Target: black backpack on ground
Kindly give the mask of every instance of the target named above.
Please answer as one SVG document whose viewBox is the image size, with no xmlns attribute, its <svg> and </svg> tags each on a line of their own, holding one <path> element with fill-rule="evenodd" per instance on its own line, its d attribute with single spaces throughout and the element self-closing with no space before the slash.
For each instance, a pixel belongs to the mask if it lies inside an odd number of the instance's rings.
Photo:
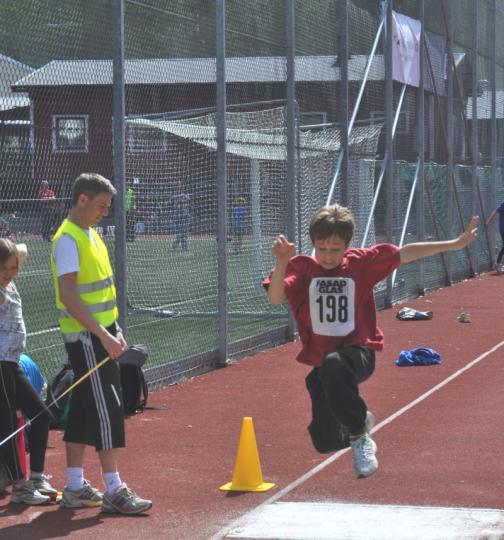
<svg viewBox="0 0 504 540">
<path fill-rule="evenodd" d="M 64 428 L 66 425 L 71 397 L 71 391 L 69 392 L 58 401 L 53 403 L 59 396 L 73 384 L 74 380 L 74 373 L 69 363 L 65 362 L 60 367 L 47 386 L 47 393 L 45 403 L 51 413 L 50 425 L 50 429 Z"/>
<path fill-rule="evenodd" d="M 142 411 L 146 408 L 148 395 L 148 389 L 142 368 L 148 357 L 148 349 L 146 345 L 139 344 L 129 346 L 117 360 L 120 367 L 122 392 L 123 397 L 124 411 L 126 415 L 131 415 Z"/>
<path fill-rule="evenodd" d="M 120 367 L 120 372 L 124 409 L 125 415 L 131 415 L 142 411 L 147 407 L 148 389 L 142 368 L 148 357 L 148 349 L 145 344 L 130 345 L 117 360 Z M 68 392 L 65 396 L 55 403 L 52 402 L 74 383 L 74 373 L 69 363 L 65 362 L 58 370 L 51 380 L 47 388 L 47 396 L 45 402 L 51 413 L 50 429 L 64 428 L 66 425 L 72 392 Z"/>
</svg>

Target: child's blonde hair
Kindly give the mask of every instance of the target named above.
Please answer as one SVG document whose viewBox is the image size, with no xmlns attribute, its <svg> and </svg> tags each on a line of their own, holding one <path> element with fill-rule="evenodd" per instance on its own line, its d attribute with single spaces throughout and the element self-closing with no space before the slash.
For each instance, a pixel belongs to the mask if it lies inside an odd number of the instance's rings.
<svg viewBox="0 0 504 540">
<path fill-rule="evenodd" d="M 344 240 L 347 247 L 350 243 L 354 234 L 355 224 L 353 216 L 349 209 L 338 204 L 322 207 L 312 216 L 309 228 L 309 232 L 312 243 L 315 243 L 316 240 L 324 240 L 336 236 Z"/>
</svg>

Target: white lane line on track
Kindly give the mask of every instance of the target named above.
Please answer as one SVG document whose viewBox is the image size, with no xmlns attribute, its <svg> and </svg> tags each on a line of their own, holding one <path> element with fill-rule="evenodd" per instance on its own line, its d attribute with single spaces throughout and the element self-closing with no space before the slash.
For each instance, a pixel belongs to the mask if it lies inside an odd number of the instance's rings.
<svg viewBox="0 0 504 540">
<path fill-rule="evenodd" d="M 314 476 L 350 450 L 350 447 L 337 452 L 292 482 L 284 488 L 280 490 L 253 509 L 248 511 L 242 516 L 223 528 L 210 538 L 210 540 L 220 540 L 226 537 L 229 532 L 238 525 L 242 519 L 246 519 L 248 515 L 262 508 L 275 502 Z M 375 426 L 371 432 L 374 433 L 390 423 L 397 418 L 405 413 L 456 378 L 498 350 L 504 345 L 504 341 L 502 341 L 476 358 L 435 386 Z"/>
<path fill-rule="evenodd" d="M 420 539 L 439 540 L 456 540 L 467 539 L 502 540 L 504 532 L 504 511 L 493 509 L 465 508 L 448 508 L 413 506 L 330 503 L 276 502 L 246 515 L 235 528 L 228 533 L 228 538 L 242 538 L 288 540 L 359 540 L 372 538 L 374 540 L 416 540 Z"/>
</svg>

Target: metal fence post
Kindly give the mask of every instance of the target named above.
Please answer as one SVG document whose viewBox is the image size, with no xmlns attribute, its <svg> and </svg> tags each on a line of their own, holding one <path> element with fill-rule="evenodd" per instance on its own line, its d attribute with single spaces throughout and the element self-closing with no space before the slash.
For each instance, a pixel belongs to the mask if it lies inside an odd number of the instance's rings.
<svg viewBox="0 0 504 540">
<path fill-rule="evenodd" d="M 225 41 L 225 0 L 216 0 L 216 81 L 217 101 L 216 105 L 217 127 L 217 170 L 218 192 L 218 208 L 223 209 L 218 214 L 217 220 L 218 260 L 218 321 L 219 343 L 217 364 L 224 366 L 228 360 L 228 309 L 227 294 L 228 290 L 227 281 L 227 218 L 228 214 L 227 195 L 226 141 L 226 79 L 225 64 L 226 60 Z"/>
<path fill-rule="evenodd" d="M 295 100 L 295 21 L 294 0 L 288 0 L 286 3 L 286 52 L 287 114 L 287 161 L 286 165 L 287 181 L 287 206 L 286 210 L 287 222 L 287 235 L 289 239 L 294 240 L 296 227 L 295 223 L 296 215 L 296 149 Z M 291 339 L 294 339 L 295 329 L 295 322 L 289 309 L 288 326 L 288 334 Z"/>
<path fill-rule="evenodd" d="M 389 0 L 387 5 L 386 22 L 385 64 L 385 101 L 386 123 L 386 151 L 388 154 L 388 161 L 386 167 L 386 200 L 388 209 L 386 219 L 386 234 L 388 242 L 393 242 L 394 238 L 393 231 L 394 216 L 393 207 L 394 200 L 393 193 L 393 182 L 394 178 L 393 173 L 394 158 L 393 151 L 393 90 L 392 67 L 392 25 L 393 19 L 392 15 L 393 5 L 393 0 Z M 389 308 L 392 304 L 392 276 L 388 276 L 386 287 L 385 305 Z"/>
<path fill-rule="evenodd" d="M 491 40 L 492 44 L 491 51 L 491 75 L 492 79 L 491 84 L 491 90 L 492 94 L 491 103 L 491 170 L 490 197 L 495 209 L 497 202 L 496 184 L 497 150 L 497 131 L 496 108 L 496 22 L 496 0 L 491 1 L 492 22 L 491 23 Z M 495 247 L 496 239 L 495 226 L 490 229 L 490 245 Z M 493 248 L 490 253 L 490 260 L 492 267 L 495 262 L 495 251 Z M 488 210 L 492 211 L 493 207 Z"/>
<path fill-rule="evenodd" d="M 478 2 L 473 2 L 472 5 L 473 12 L 472 17 L 474 32 L 473 50 L 472 95 L 471 97 L 472 109 L 471 143 L 472 165 L 472 202 L 471 215 L 478 214 L 477 205 L 478 196 L 477 191 L 478 173 L 477 169 L 478 165 L 478 106 L 477 99 L 478 77 Z M 470 246 L 474 259 L 474 273 L 478 274 L 479 267 L 477 253 L 477 243 L 475 242 Z"/>
<path fill-rule="evenodd" d="M 344 206 L 348 206 L 349 176 L 349 98 L 348 75 L 348 60 L 349 54 L 348 31 L 348 0 L 343 0 L 340 11 L 340 39 L 338 55 L 340 70 L 340 114 L 341 136 L 341 151 L 343 151 L 343 159 L 341 169 L 342 188 L 341 195 L 341 202 Z"/>
<path fill-rule="evenodd" d="M 448 59 L 447 72 L 447 150 L 448 154 L 447 159 L 447 171 L 448 179 L 455 178 L 454 171 L 454 74 L 452 64 Z M 447 56 L 449 60 L 453 57 L 453 4 L 452 0 L 448 0 L 447 11 Z M 448 233 L 448 237 L 452 237 L 453 223 L 453 205 L 454 189 L 453 182 L 449 181 L 448 188 L 449 197 L 447 203 L 447 221 L 446 225 Z M 449 254 L 447 258 L 448 275 L 448 279 L 451 284 L 452 281 L 452 269 L 453 255 Z"/>
<path fill-rule="evenodd" d="M 423 241 L 425 237 L 425 173 L 425 85 L 424 70 L 425 54 L 424 47 L 420 45 L 420 86 L 417 92 L 418 99 L 417 103 L 418 109 L 418 127 L 417 131 L 418 137 L 418 155 L 420 171 L 420 180 L 417 184 L 418 206 L 418 240 Z M 418 291 L 421 296 L 425 291 L 425 261 L 423 258 L 419 263 L 419 276 Z M 421 0 L 420 7 L 421 33 L 425 34 L 425 0 Z M 423 35 L 421 35 L 420 44 L 423 44 Z"/>
<path fill-rule="evenodd" d="M 114 246 L 115 252 L 115 279 L 117 294 L 117 302 L 119 313 L 119 323 L 126 335 L 127 331 L 127 276 L 126 267 L 127 263 L 126 248 L 125 188 L 125 84 L 124 61 L 124 5 L 123 0 L 113 0 L 113 32 L 112 36 L 113 42 L 113 167 L 114 183 L 117 193 L 115 197 L 114 210 L 115 238 Z"/>
</svg>

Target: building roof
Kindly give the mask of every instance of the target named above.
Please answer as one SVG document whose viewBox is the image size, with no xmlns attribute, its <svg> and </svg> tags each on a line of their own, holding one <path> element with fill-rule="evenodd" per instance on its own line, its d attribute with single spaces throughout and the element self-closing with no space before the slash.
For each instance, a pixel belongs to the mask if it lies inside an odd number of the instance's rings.
<svg viewBox="0 0 504 540">
<path fill-rule="evenodd" d="M 35 69 L 10 57 L 0 54 L 0 111 L 5 111 L 20 107 L 27 107 L 30 103 L 28 96 L 14 95 L 11 88 L 12 84 L 21 78 L 33 72 Z"/>
<path fill-rule="evenodd" d="M 125 81 L 127 85 L 173 84 L 185 84 L 189 83 L 202 84 L 216 82 L 216 58 L 185 58 L 183 59 L 133 59 L 125 60 Z M 54 60 L 39 69 L 18 80 L 11 86 L 15 92 L 26 91 L 33 87 L 62 86 L 96 86 L 112 84 L 112 60 Z M 267 82 L 282 82 L 286 80 L 286 57 L 232 57 L 226 59 L 226 79 L 228 83 Z M 337 56 L 300 56 L 295 59 L 296 81 L 334 81 L 340 78 L 340 70 L 336 63 Z M 368 57 L 364 55 L 354 55 L 349 60 L 349 80 L 355 81 L 361 80 Z M 370 71 L 369 80 L 383 80 L 383 56 L 376 56 Z"/>
<path fill-rule="evenodd" d="M 30 104 L 30 100 L 28 96 L 0 96 L 0 112 L 2 111 L 11 110 L 17 108 L 24 107 L 28 107 Z"/>
</svg>

